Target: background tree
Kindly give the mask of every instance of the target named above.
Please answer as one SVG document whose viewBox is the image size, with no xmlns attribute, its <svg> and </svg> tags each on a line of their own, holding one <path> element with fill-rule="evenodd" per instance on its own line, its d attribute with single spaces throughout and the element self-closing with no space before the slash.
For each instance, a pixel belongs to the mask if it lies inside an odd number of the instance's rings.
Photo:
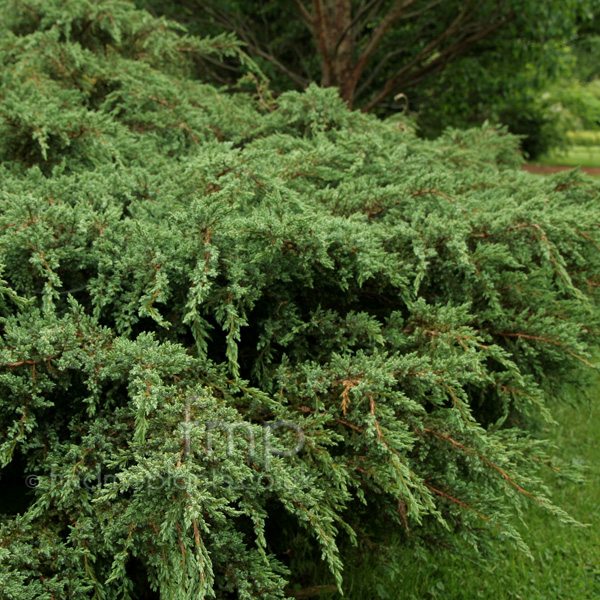
<svg viewBox="0 0 600 600">
<path fill-rule="evenodd" d="M 150 0 L 139 4 L 181 20 L 194 30 L 228 31 L 235 33 L 257 60 L 288 80 L 287 86 L 305 87 L 313 81 L 325 86 L 336 86 L 350 107 L 356 105 L 368 110 L 390 101 L 395 93 L 406 93 L 432 75 L 439 74 L 450 64 L 466 56 L 478 56 L 486 62 L 489 54 L 506 77 L 508 67 L 522 66 L 524 58 L 540 60 L 549 42 L 570 40 L 580 27 L 583 31 L 599 6 L 597 0 L 583 2 L 527 2 L 511 0 L 386 0 L 323 0 L 283 2 L 261 0 L 248 2 L 187 0 L 176 4 Z M 543 63 L 555 63 L 556 55 L 552 52 Z"/>
</svg>

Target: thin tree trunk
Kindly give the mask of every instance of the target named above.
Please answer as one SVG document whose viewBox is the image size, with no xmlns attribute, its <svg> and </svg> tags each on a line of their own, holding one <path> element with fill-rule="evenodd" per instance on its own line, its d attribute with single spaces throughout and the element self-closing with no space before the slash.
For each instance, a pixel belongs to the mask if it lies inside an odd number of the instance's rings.
<svg viewBox="0 0 600 600">
<path fill-rule="evenodd" d="M 354 42 L 351 25 L 352 19 L 352 9 L 351 0 L 313 0 L 313 12 L 312 19 L 314 35 L 322 62 L 322 69 L 321 86 L 335 86 L 339 88 L 341 96 L 351 105 L 354 86 L 349 84 L 353 82 L 353 58 Z"/>
<path fill-rule="evenodd" d="M 373 58 L 388 32 L 403 19 L 409 19 L 415 15 L 432 10 L 444 0 L 432 0 L 428 4 L 422 5 L 411 14 L 408 10 L 418 4 L 418 0 L 395 0 L 368 37 L 361 52 L 357 51 L 356 38 L 365 28 L 364 13 L 373 10 L 381 10 L 381 4 L 376 0 L 368 2 L 353 16 L 352 11 L 352 0 L 311 0 L 312 14 L 302 0 L 294 0 L 302 19 L 313 34 L 321 61 L 321 85 L 325 87 L 336 86 L 342 98 L 352 108 L 360 80 L 368 69 Z M 458 15 L 439 36 L 428 44 L 415 56 L 405 64 L 401 65 L 362 110 L 370 110 L 396 91 L 399 84 L 417 81 L 428 73 L 443 66 L 443 62 L 506 24 L 511 17 L 502 19 L 499 11 L 483 18 L 480 22 L 475 21 L 484 0 L 463 0 Z M 384 63 L 395 53 L 391 51 L 383 58 Z M 447 43 L 451 38 L 455 39 L 454 43 Z M 439 56 L 433 57 L 437 51 Z"/>
</svg>

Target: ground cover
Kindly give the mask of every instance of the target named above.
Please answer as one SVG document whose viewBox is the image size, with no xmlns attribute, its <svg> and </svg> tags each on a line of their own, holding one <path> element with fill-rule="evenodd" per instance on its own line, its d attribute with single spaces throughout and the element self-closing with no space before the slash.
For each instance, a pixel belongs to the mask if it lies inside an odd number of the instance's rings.
<svg viewBox="0 0 600 600">
<path fill-rule="evenodd" d="M 462 599 L 519 600 L 582 600 L 600 598 L 600 410 L 593 403 L 600 393 L 600 385 L 591 387 L 591 402 L 581 399 L 582 392 L 573 389 L 567 401 L 555 409 L 556 424 L 546 427 L 546 434 L 555 443 L 556 453 L 552 469 L 544 467 L 546 481 L 556 491 L 554 499 L 586 527 L 574 527 L 562 525 L 534 505 L 525 512 L 521 532 L 531 550 L 531 557 L 509 548 L 499 552 L 500 560 L 487 564 L 474 561 L 467 551 L 461 554 L 441 548 L 428 550 L 419 556 L 408 554 L 398 563 L 382 562 L 380 556 L 367 554 L 362 566 L 352 574 L 348 598 L 376 598 L 400 600 L 431 599 L 456 600 Z M 562 468 L 566 465 L 581 467 L 585 480 L 579 483 L 562 476 Z M 321 594 L 321 598 L 334 599 L 334 594 Z"/>
<path fill-rule="evenodd" d="M 600 168 L 600 146 L 594 146 L 574 145 L 562 150 L 556 150 L 551 152 L 547 155 L 542 157 L 536 162 L 542 165 L 558 165 L 576 167 L 585 167 Z"/>
<path fill-rule="evenodd" d="M 486 565 L 503 563 L 509 542 L 525 551 L 516 516 L 541 502 L 555 518 L 573 522 L 552 500 L 539 470 L 551 456 L 537 438 L 569 379 L 579 380 L 600 346 L 600 206 L 600 183 L 575 171 L 545 178 L 522 173 L 518 139 L 489 124 L 469 131 L 450 129 L 435 140 L 420 139 L 402 115 L 385 120 L 348 110 L 333 87 L 271 97 L 250 64 L 245 93 L 228 94 L 198 79 L 195 62 L 233 56 L 249 65 L 233 39 L 198 39 L 121 1 L 31 0 L 0 4 L 0 264 L 0 600 L 149 600 L 160 599 L 279 600 L 300 593 L 314 596 L 315 585 L 335 586 L 356 598 L 446 595 L 450 581 L 438 575 L 423 593 L 404 574 L 419 578 L 421 564 L 444 564 L 435 549 L 452 547 L 460 565 L 478 553 Z M 365 591 L 366 571 L 377 587 Z"/>
</svg>

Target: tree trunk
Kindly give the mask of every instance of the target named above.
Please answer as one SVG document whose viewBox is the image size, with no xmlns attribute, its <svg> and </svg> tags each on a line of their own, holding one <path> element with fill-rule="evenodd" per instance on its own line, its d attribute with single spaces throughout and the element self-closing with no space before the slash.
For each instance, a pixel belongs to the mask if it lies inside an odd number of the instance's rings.
<svg viewBox="0 0 600 600">
<path fill-rule="evenodd" d="M 342 98 L 351 106 L 356 85 L 353 61 L 354 39 L 352 29 L 352 9 L 351 0 L 313 0 L 313 31 L 322 63 L 322 69 L 321 86 L 338 86 Z"/>
</svg>

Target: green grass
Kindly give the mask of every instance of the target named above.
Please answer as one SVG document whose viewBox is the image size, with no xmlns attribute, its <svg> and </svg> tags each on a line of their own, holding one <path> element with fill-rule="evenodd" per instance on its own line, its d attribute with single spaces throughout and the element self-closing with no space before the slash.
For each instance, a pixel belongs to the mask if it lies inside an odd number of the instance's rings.
<svg viewBox="0 0 600 600">
<path fill-rule="evenodd" d="M 575 145 L 566 148 L 564 151 L 554 151 L 536 161 L 537 164 L 552 165 L 560 165 L 576 167 L 600 167 L 600 146 L 581 146 Z"/>
<path fill-rule="evenodd" d="M 556 453 L 563 463 L 584 466 L 587 480 L 582 484 L 574 484 L 548 469 L 547 482 L 555 492 L 554 501 L 587 527 L 565 525 L 533 503 L 526 513 L 520 529 L 534 559 L 508 547 L 501 552 L 502 559 L 494 564 L 479 563 L 470 558 L 468 549 L 460 556 L 445 550 L 427 550 L 419 557 L 406 551 L 400 563 L 389 564 L 376 553 L 366 553 L 362 564 L 346 575 L 346 599 L 417 600 L 428 599 L 459 600 L 483 599 L 496 600 L 588 600 L 600 598 L 600 408 L 596 401 L 600 395 L 600 385 L 596 385 L 591 403 L 583 400 L 571 405 L 562 404 L 552 409 L 558 424 L 547 427 L 547 436 L 556 444 Z M 339 595 L 321 594 L 320 599 L 338 599 Z"/>
</svg>

